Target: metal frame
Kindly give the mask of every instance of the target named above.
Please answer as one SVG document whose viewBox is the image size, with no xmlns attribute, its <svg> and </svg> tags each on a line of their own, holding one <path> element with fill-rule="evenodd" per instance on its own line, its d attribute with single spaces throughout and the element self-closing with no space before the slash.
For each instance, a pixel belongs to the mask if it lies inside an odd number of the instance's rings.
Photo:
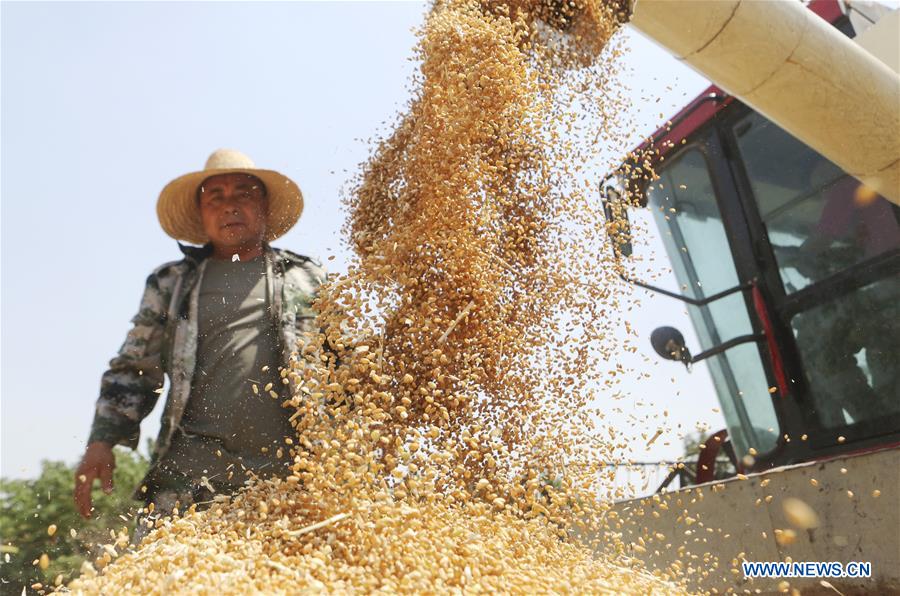
<svg viewBox="0 0 900 596">
<path fill-rule="evenodd" d="M 624 281 L 628 283 L 678 300 L 693 306 L 701 307 L 740 291 L 746 290 L 752 288 L 752 283 L 743 283 L 739 285 L 702 299 L 696 299 L 680 294 L 630 278 L 620 271 L 617 275 Z"/>
</svg>

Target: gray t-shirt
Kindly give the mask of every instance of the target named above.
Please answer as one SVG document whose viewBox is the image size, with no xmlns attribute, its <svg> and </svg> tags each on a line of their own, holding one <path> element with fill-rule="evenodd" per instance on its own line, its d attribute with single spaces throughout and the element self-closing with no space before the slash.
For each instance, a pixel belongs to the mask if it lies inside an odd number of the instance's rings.
<svg viewBox="0 0 900 596">
<path fill-rule="evenodd" d="M 277 331 L 271 313 L 264 257 L 245 262 L 210 259 L 207 263 L 199 294 L 197 367 L 190 397 L 181 424 L 181 431 L 177 434 L 162 466 L 197 481 L 204 475 L 215 485 L 238 485 L 246 479 L 244 468 L 266 475 L 283 472 L 285 459 L 276 457 L 279 447 L 287 454 L 284 438 L 294 434 L 289 421 L 290 411 L 281 407 L 286 395 L 278 370 L 281 348 Z M 269 391 L 277 392 L 278 398 L 273 397 Z"/>
</svg>

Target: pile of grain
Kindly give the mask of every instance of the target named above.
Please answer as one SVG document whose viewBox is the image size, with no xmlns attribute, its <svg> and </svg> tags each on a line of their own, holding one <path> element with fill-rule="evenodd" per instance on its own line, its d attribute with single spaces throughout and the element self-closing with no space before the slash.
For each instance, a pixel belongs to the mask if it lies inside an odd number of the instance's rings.
<svg viewBox="0 0 900 596">
<path fill-rule="evenodd" d="M 597 433 L 596 396 L 618 383 L 617 371 L 602 365 L 624 346 L 612 339 L 618 305 L 608 282 L 614 275 L 588 171 L 604 141 L 611 141 L 612 117 L 621 107 L 605 84 L 615 75 L 617 50 L 609 40 L 621 21 L 616 4 L 589 0 L 571 2 L 443 0 L 434 4 L 420 33 L 418 56 L 422 63 L 410 108 L 367 164 L 348 201 L 350 216 L 346 231 L 357 256 L 347 273 L 323 288 L 317 304 L 321 333 L 307 338 L 292 368 L 281 373 L 296 390 L 285 406 L 292 408 L 298 437 L 291 440 L 292 474 L 286 479 L 261 482 L 203 512 L 189 511 L 158 528 L 136 552 L 125 554 L 97 575 L 90 570 L 70 587 L 83 592 L 192 590 L 224 592 L 322 590 L 446 591 L 451 590 L 643 592 L 672 589 L 617 555 L 621 545 L 610 545 L 600 556 L 574 537 L 598 535 L 606 508 L 596 495 L 603 481 L 598 464 L 620 447 L 612 434 Z"/>
<path fill-rule="evenodd" d="M 427 593 L 457 590 L 530 593 L 539 590 L 600 593 L 647 593 L 662 585 L 649 574 L 609 562 L 597 562 L 586 550 L 560 540 L 546 523 L 491 510 L 485 504 L 473 503 L 450 507 L 440 502 L 400 503 L 386 496 L 379 500 L 357 500 L 353 510 L 346 510 L 346 517 L 334 514 L 333 503 L 312 500 L 311 496 L 286 483 L 273 482 L 253 489 L 205 514 L 190 514 L 159 529 L 138 552 L 124 556 L 97 578 L 83 577 L 74 588 L 84 592 L 166 594 L 189 589 L 201 593 L 295 593 L 300 591 L 357 592 L 377 591 Z M 302 524 L 320 520 L 310 531 Z"/>
</svg>

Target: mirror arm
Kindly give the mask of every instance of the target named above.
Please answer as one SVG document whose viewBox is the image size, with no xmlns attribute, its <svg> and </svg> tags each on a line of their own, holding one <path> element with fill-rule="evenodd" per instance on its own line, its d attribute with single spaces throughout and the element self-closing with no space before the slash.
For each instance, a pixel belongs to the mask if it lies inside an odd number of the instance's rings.
<svg viewBox="0 0 900 596">
<path fill-rule="evenodd" d="M 766 337 L 765 334 L 749 334 L 736 337 L 706 351 L 700 353 L 692 357 L 690 363 L 692 364 L 703 360 L 715 355 L 717 355 L 735 346 L 747 343 L 754 343 L 764 341 Z"/>
<path fill-rule="evenodd" d="M 697 307 L 703 306 L 734 293 L 750 289 L 753 285 L 752 281 L 739 285 L 702 299 L 695 299 L 682 295 L 648 284 L 630 278 L 618 271 L 618 276 L 626 282 L 656 293 L 659 293 Z"/>
</svg>

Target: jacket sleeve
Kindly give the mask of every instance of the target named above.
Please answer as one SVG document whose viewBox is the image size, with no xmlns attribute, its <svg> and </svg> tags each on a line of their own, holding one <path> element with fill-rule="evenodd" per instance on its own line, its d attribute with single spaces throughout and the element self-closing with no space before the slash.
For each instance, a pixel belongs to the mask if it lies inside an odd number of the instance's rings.
<svg viewBox="0 0 900 596">
<path fill-rule="evenodd" d="M 139 311 L 132 320 L 133 325 L 117 355 L 110 361 L 109 368 L 102 376 L 100 392 L 88 442 L 100 441 L 127 446 L 134 449 L 139 445 L 140 423 L 152 410 L 162 390 L 164 379 L 162 356 L 168 301 L 160 288 L 159 275 L 155 272 L 148 277 Z"/>
</svg>

